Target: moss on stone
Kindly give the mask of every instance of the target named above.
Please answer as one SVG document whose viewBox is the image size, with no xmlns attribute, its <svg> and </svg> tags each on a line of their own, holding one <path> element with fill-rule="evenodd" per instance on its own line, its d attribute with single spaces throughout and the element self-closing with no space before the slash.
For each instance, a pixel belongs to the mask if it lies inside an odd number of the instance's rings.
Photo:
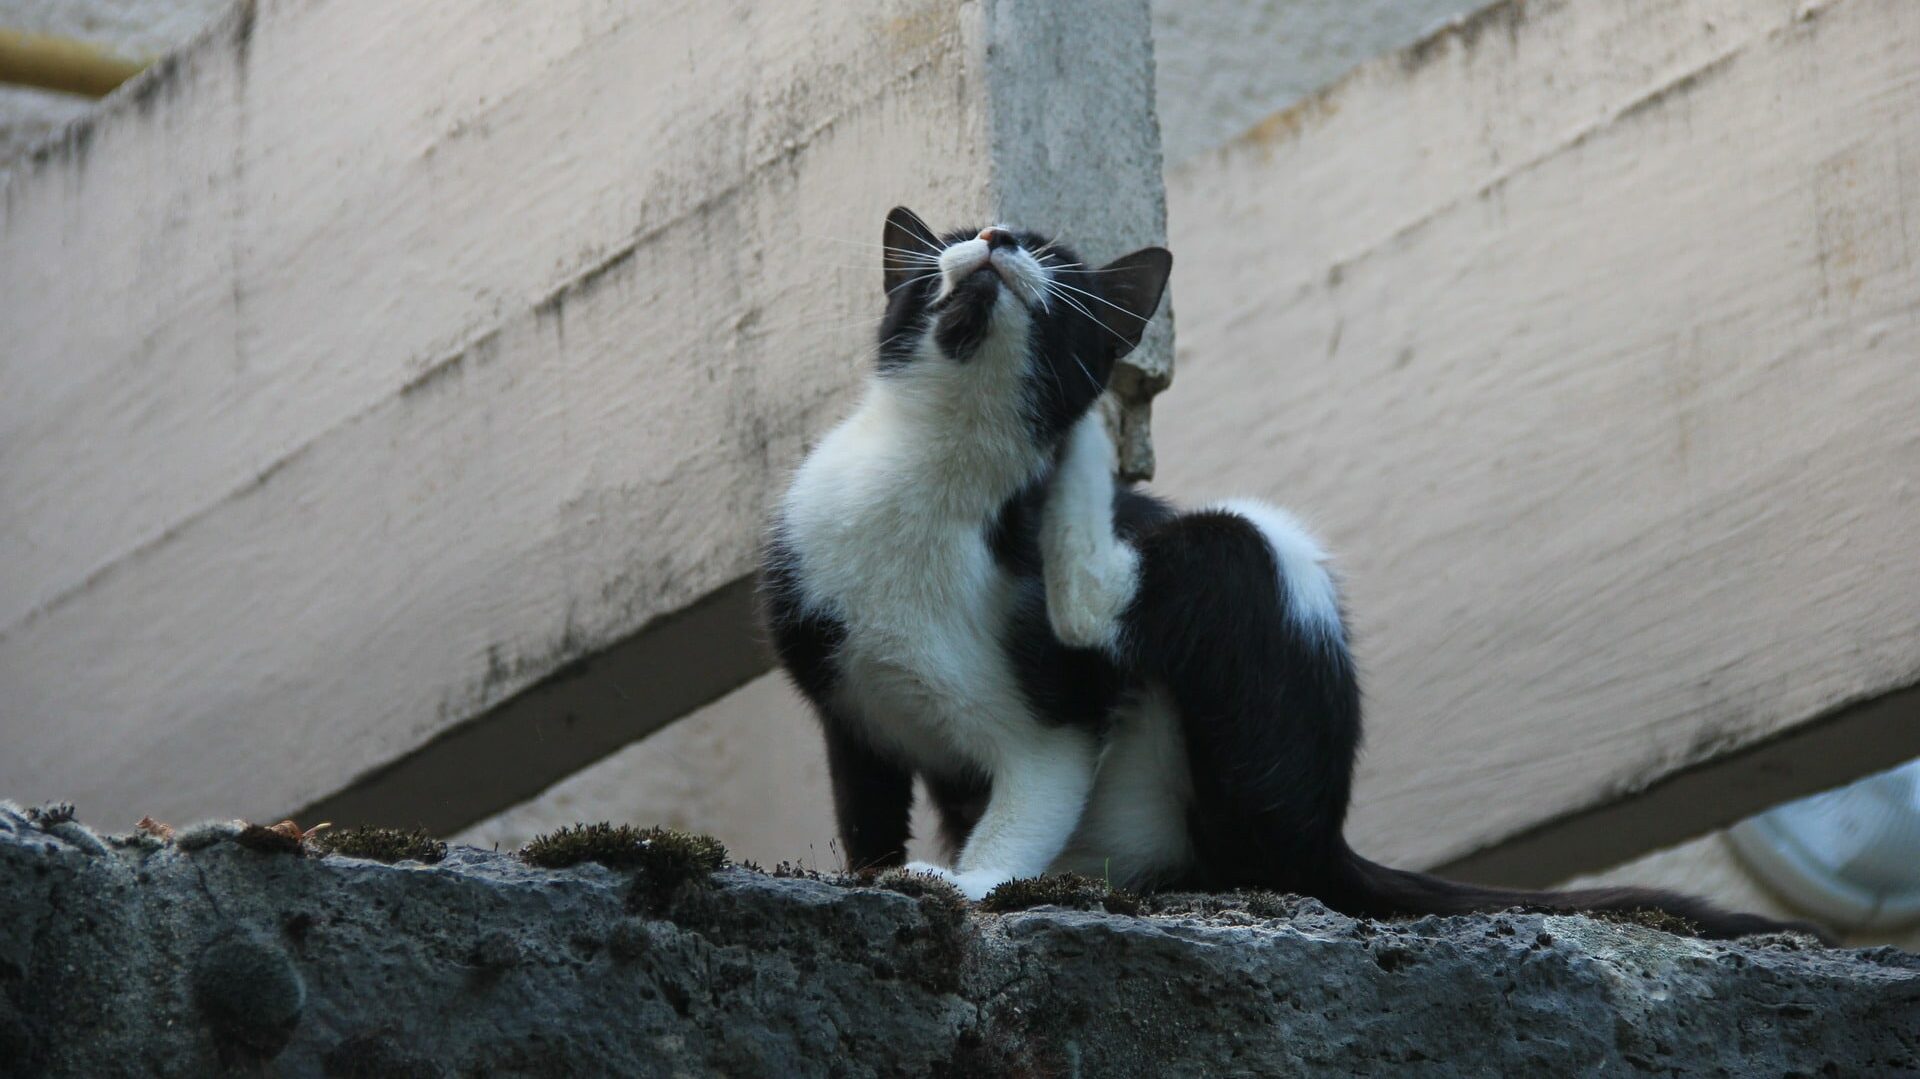
<svg viewBox="0 0 1920 1079">
<path fill-rule="evenodd" d="M 254 824 L 248 824 L 234 836 L 235 843 L 260 853 L 302 856 L 306 853 L 300 836 L 275 828 Z"/>
<path fill-rule="evenodd" d="M 1132 893 L 1112 888 L 1104 882 L 1073 874 L 1062 874 L 1032 878 L 1015 879 L 994 889 L 981 902 L 981 909 L 993 912 L 1006 912 L 1024 910 L 1042 906 L 1056 906 L 1082 910 L 1102 909 L 1110 913 L 1138 915 L 1143 907 L 1140 898 Z"/>
<path fill-rule="evenodd" d="M 931 875 L 895 868 L 875 874 L 871 882 L 873 886 L 916 898 L 928 898 L 952 904 L 963 910 L 966 903 L 964 895 L 950 882 Z"/>
<path fill-rule="evenodd" d="M 1316 900 L 1299 896 L 1254 889 L 1229 892 L 1211 893 L 1170 892 L 1149 895 L 1143 902 L 1146 912 L 1156 914 L 1196 915 L 1206 917 L 1235 912 L 1266 920 L 1294 918 L 1306 913 L 1328 913 L 1327 909 Z"/>
<path fill-rule="evenodd" d="M 965 939 L 969 909 L 967 898 L 949 882 L 931 876 L 894 869 L 878 874 L 873 881 L 873 886 L 916 899 L 930 930 L 937 936 L 955 941 L 957 947 Z"/>
<path fill-rule="evenodd" d="M 615 870 L 638 871 L 628 902 L 634 910 L 656 911 L 668 905 L 685 887 L 704 883 L 710 874 L 725 865 L 727 851 L 723 844 L 711 836 L 658 827 L 642 829 L 603 822 L 565 827 L 536 837 L 520 851 L 520 857 L 530 864 L 546 868 L 562 868 L 592 861 Z"/>
<path fill-rule="evenodd" d="M 421 829 L 402 829 L 371 827 L 355 827 L 319 833 L 309 841 L 322 854 L 334 854 L 389 863 L 410 860 L 431 864 L 441 861 L 447 853 L 447 845 Z"/>
<path fill-rule="evenodd" d="M 948 881 L 928 875 L 895 868 L 876 873 L 868 884 L 915 899 L 925 925 L 925 934 L 910 946 L 909 976 L 934 992 L 957 992 L 967 957 L 967 947 L 973 936 L 974 927 L 970 919 L 970 905 L 962 892 Z"/>
<path fill-rule="evenodd" d="M 659 870 L 682 875 L 713 872 L 725 863 L 726 849 L 718 840 L 704 835 L 657 827 L 644 829 L 604 822 L 569 826 L 536 837 L 520 850 L 520 857 L 530 864 L 545 868 L 562 868 L 592 861 L 610 868 Z"/>
<path fill-rule="evenodd" d="M 1700 926 L 1691 920 L 1667 911 L 1651 908 L 1643 908 L 1631 910 L 1600 910 L 1579 912 L 1595 920 L 1641 926 L 1681 936 L 1699 937 L 1702 931 Z M 1543 913 L 1568 913 L 1564 911 L 1543 911 Z"/>
</svg>

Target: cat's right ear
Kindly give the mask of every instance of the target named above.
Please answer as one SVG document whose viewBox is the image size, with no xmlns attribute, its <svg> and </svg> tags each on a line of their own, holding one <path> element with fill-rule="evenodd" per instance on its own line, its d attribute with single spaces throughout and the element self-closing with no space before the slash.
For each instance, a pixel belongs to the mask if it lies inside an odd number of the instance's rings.
<svg viewBox="0 0 1920 1079">
<path fill-rule="evenodd" d="M 1137 345 L 1158 308 L 1172 269 L 1172 256 L 1166 249 L 1156 246 L 1138 250 L 1122 257 L 1095 272 L 1101 275 L 1101 291 L 1105 293 L 1104 306 L 1095 312 L 1102 324 L 1124 344 L 1117 355 L 1124 356 Z"/>
<path fill-rule="evenodd" d="M 914 212 L 903 206 L 893 208 L 887 216 L 883 236 L 884 289 L 889 296 L 911 279 L 934 271 L 940 248 L 934 234 Z"/>
</svg>

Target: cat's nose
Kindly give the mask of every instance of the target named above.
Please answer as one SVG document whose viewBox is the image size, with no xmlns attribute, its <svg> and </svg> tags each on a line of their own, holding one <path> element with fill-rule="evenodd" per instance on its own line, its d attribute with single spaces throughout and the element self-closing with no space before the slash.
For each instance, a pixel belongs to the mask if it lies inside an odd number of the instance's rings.
<svg viewBox="0 0 1920 1079">
<path fill-rule="evenodd" d="M 1017 246 L 1015 238 L 1009 230 L 996 227 L 984 228 L 976 238 L 987 243 L 989 251 L 1000 248 Z"/>
</svg>

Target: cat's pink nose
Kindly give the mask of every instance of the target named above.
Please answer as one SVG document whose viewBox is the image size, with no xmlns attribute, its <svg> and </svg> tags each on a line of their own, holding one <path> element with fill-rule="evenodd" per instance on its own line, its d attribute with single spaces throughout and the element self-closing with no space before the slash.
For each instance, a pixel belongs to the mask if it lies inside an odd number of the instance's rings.
<svg viewBox="0 0 1920 1079">
<path fill-rule="evenodd" d="M 995 227 L 984 228 L 976 238 L 987 243 L 990 251 L 999 248 L 1016 246 L 1016 241 L 1013 235 L 1009 230 Z"/>
</svg>

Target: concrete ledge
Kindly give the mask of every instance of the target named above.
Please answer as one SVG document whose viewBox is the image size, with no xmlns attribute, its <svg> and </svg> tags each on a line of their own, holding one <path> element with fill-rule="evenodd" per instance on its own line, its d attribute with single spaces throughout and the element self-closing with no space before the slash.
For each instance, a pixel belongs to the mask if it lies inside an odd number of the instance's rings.
<svg viewBox="0 0 1920 1079">
<path fill-rule="evenodd" d="M 227 1065 L 290 1075 L 458 1074 L 1077 1075 L 1367 1074 L 1406 1067 L 1422 1074 L 1888 1074 L 1920 1066 L 1920 958 L 1893 950 L 1826 952 L 1795 936 L 1725 946 L 1583 917 L 1514 914 L 1390 924 L 1351 921 L 1308 901 L 1272 896 L 1155 898 L 1143 917 L 1050 908 L 994 916 L 968 910 L 937 890 L 916 895 L 731 869 L 667 887 L 655 870 L 533 869 L 512 856 L 456 847 L 437 865 L 300 856 L 203 828 L 174 842 L 102 840 L 73 822 L 32 821 L 8 808 L 0 817 L 0 1013 L 0 1052 L 44 1076 L 106 1075 L 133 1061 L 154 1074 L 210 1074 Z"/>
</svg>

